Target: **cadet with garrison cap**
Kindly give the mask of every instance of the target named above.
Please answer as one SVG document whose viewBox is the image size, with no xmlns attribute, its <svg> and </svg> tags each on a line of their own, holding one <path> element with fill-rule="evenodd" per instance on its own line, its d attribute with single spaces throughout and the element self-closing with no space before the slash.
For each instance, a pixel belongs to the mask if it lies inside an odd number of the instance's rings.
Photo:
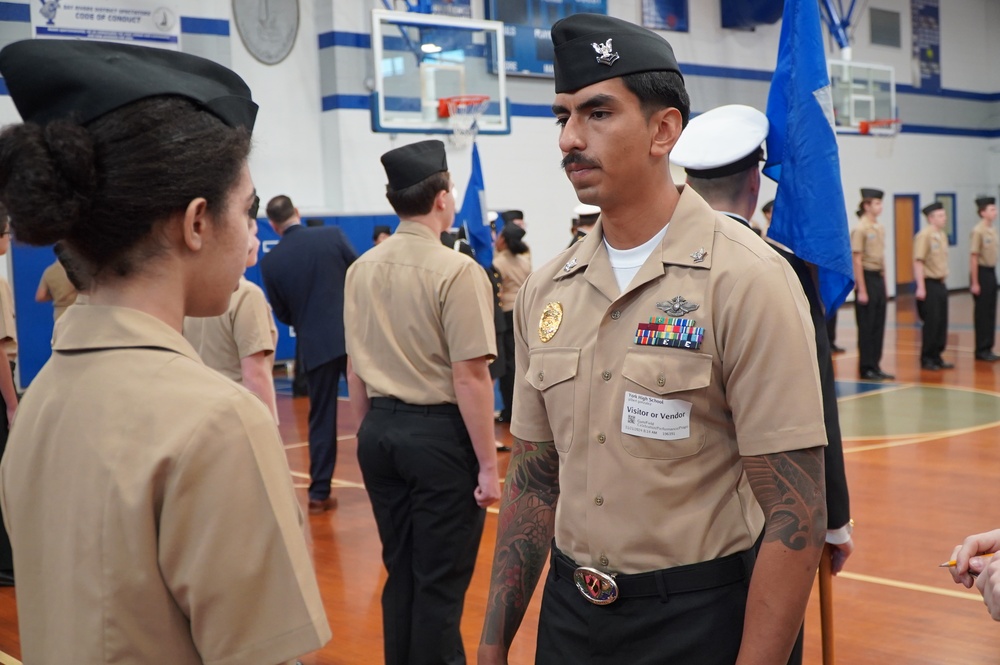
<svg viewBox="0 0 1000 665">
<path fill-rule="evenodd" d="M 358 435 L 358 458 L 377 523 L 388 575 L 382 597 L 385 662 L 390 665 L 455 664 L 466 662 L 459 625 L 464 597 L 472 577 L 487 507 L 500 496 L 492 418 L 493 392 L 488 365 L 496 355 L 493 298 L 486 273 L 474 260 L 441 244 L 439 237 L 454 221 L 455 201 L 443 143 L 431 139 L 386 152 L 381 158 L 388 177 L 387 198 L 402 221 L 390 240 L 364 253 L 347 273 L 345 313 L 351 402 L 361 423 Z"/>
<path fill-rule="evenodd" d="M 247 162 L 256 109 L 246 84 L 233 72 L 211 61 L 180 52 L 82 40 L 27 40 L 0 50 L 0 72 L 24 121 L 0 132 L 0 198 L 10 211 L 19 241 L 38 247 L 60 241 L 87 274 L 89 305 L 70 307 L 59 320 L 52 355 L 21 401 L 0 470 L 0 499 L 13 544 L 22 657 L 26 663 L 135 663 L 275 665 L 320 648 L 330 636 L 283 447 L 271 414 L 251 392 L 207 368 L 181 333 L 183 317 L 222 315 L 243 272 L 248 248 L 247 215 L 256 198 Z"/>
<path fill-rule="evenodd" d="M 762 145 L 770 128 L 767 117 L 757 109 L 741 105 L 727 105 L 710 110 L 691 120 L 671 153 L 672 163 L 686 168 L 688 185 L 704 198 L 711 207 L 745 224 L 755 209 L 760 180 L 759 162 L 763 156 Z M 768 243 L 791 265 L 807 298 L 814 328 L 818 367 L 822 389 L 827 447 L 824 451 L 827 513 L 827 541 L 830 545 L 831 567 L 834 574 L 839 572 L 854 549 L 849 501 L 830 344 L 827 338 L 823 305 L 819 293 L 815 268 L 775 241 L 767 239 Z M 800 630 L 789 664 L 802 664 L 804 631 Z"/>
<path fill-rule="evenodd" d="M 823 495 L 823 412 L 808 305 L 790 267 L 745 226 L 712 209 L 691 188 L 678 188 L 670 181 L 668 156 L 688 119 L 688 97 L 670 45 L 655 33 L 611 17 L 578 13 L 554 24 L 556 98 L 552 109 L 559 122 L 562 165 L 580 200 L 603 210 L 593 232 L 530 276 L 518 296 L 514 319 L 517 346 L 513 453 L 504 489 L 489 598 L 480 650 L 480 663 L 504 662 L 543 566 L 552 554 L 539 622 L 536 663 L 674 663 L 772 665 L 787 660 L 801 622 L 821 552 L 826 523 Z M 788 376 L 788 365 L 802 370 Z"/>
<path fill-rule="evenodd" d="M 945 279 L 948 274 L 948 239 L 943 230 L 947 220 L 943 205 L 939 201 L 923 207 L 922 211 L 929 225 L 916 234 L 914 241 L 914 273 L 916 284 L 915 295 L 918 313 L 922 321 L 921 369 L 934 371 L 954 368 L 953 364 L 945 362 L 942 356 L 947 340 L 948 314 L 948 293 Z"/>
<path fill-rule="evenodd" d="M 600 209 L 596 206 L 580 203 L 574 209 L 575 218 L 574 231 L 574 238 L 571 245 L 590 233 L 598 220 L 600 215 Z"/>
<path fill-rule="evenodd" d="M 880 381 L 896 378 L 880 368 L 883 348 L 887 301 L 884 272 L 885 264 L 885 229 L 877 220 L 883 209 L 883 191 L 864 187 L 861 191 L 862 199 L 857 214 L 861 222 L 850 232 L 856 293 L 855 309 L 858 331 L 859 359 L 859 374 L 862 379 Z"/>
<path fill-rule="evenodd" d="M 970 291 L 974 300 L 975 356 L 976 360 L 994 362 L 1000 360 L 1000 355 L 994 354 L 997 300 L 997 282 L 996 269 L 1000 240 L 995 223 L 997 216 L 996 197 L 980 197 L 975 200 L 980 220 L 974 228 L 971 235 L 970 262 Z"/>
</svg>

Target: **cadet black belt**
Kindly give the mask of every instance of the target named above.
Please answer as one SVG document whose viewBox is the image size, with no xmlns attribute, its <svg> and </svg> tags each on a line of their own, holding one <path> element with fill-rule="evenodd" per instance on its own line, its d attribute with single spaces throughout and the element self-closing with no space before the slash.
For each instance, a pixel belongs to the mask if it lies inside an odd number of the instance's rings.
<svg viewBox="0 0 1000 665">
<path fill-rule="evenodd" d="M 454 404 L 414 405 L 409 404 L 394 398 L 380 397 L 375 397 L 371 399 L 371 409 L 388 410 L 393 412 L 416 413 L 428 415 L 461 415 L 458 406 Z"/>
<path fill-rule="evenodd" d="M 926 277 L 925 276 L 925 281 L 928 281 L 938 283 L 943 283 L 944 278 Z"/>
<path fill-rule="evenodd" d="M 619 574 L 614 576 L 619 598 L 661 597 L 665 601 L 673 594 L 685 593 L 708 590 L 744 581 L 748 582 L 752 573 L 759 543 L 750 549 L 709 561 L 643 573 L 633 574 Z M 558 579 L 574 584 L 574 575 L 579 565 L 552 545 L 552 564 Z"/>
</svg>

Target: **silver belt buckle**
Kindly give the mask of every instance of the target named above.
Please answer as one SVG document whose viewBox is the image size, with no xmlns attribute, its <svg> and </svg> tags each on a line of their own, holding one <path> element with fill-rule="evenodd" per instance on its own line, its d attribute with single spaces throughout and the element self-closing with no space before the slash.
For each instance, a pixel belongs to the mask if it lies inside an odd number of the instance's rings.
<svg viewBox="0 0 1000 665">
<path fill-rule="evenodd" d="M 586 600 L 597 605 L 607 605 L 616 601 L 619 594 L 618 587 L 612 575 L 603 572 L 589 567 L 579 567 L 574 571 L 573 578 L 577 589 Z"/>
</svg>

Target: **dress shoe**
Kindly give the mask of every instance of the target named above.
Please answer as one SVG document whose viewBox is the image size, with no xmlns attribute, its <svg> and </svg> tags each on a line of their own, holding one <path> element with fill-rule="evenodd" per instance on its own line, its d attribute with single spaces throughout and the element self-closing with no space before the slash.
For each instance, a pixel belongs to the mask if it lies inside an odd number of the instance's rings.
<svg viewBox="0 0 1000 665">
<path fill-rule="evenodd" d="M 879 369 L 875 371 L 881 380 L 894 380 L 895 376 L 887 373 Z"/>
<path fill-rule="evenodd" d="M 10 587 L 15 586 L 15 581 L 13 571 L 9 570 L 0 570 L 0 587 Z"/>
<path fill-rule="evenodd" d="M 942 368 L 935 362 L 929 361 L 921 361 L 921 369 L 929 371 L 937 371 Z"/>
<path fill-rule="evenodd" d="M 845 353 L 846 351 L 847 350 L 842 347 L 841 347 L 835 345 L 831 345 L 831 352 L 834 353 Z"/>
<path fill-rule="evenodd" d="M 511 447 L 505 445 L 499 441 L 495 441 L 496 449 L 497 452 L 511 452 Z"/>
<path fill-rule="evenodd" d="M 874 370 L 866 370 L 861 373 L 861 378 L 865 380 L 876 381 L 882 380 L 882 376 L 878 371 Z"/>
<path fill-rule="evenodd" d="M 952 369 L 955 367 L 954 364 L 946 362 L 942 360 L 938 360 L 937 365 L 939 369 Z"/>
<path fill-rule="evenodd" d="M 991 352 L 981 353 L 976 354 L 976 360 L 991 362 L 995 362 L 1000 360 L 1000 355 L 997 355 Z"/>
<path fill-rule="evenodd" d="M 337 507 L 337 499 L 331 496 L 321 500 L 314 500 L 310 499 L 308 505 L 308 510 L 309 514 L 319 514 Z"/>
</svg>

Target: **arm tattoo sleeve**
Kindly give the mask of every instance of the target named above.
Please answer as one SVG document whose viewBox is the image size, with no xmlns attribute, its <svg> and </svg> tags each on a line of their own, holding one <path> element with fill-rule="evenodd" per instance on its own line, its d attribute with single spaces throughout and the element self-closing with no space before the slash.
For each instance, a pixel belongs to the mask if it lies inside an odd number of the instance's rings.
<svg viewBox="0 0 1000 665">
<path fill-rule="evenodd" d="M 822 547 L 825 537 L 826 522 L 825 509 L 823 448 L 818 447 L 807 449 L 743 458 L 744 470 L 755 495 L 763 510 L 766 519 L 764 541 L 780 541 L 791 550 L 801 550 L 807 547 Z"/>
<path fill-rule="evenodd" d="M 500 506 L 495 551 L 482 640 L 484 644 L 510 646 L 521 622 L 550 550 L 553 535 L 555 507 L 559 496 L 558 475 L 558 454 L 552 442 L 536 443 L 515 439 Z"/>
</svg>

